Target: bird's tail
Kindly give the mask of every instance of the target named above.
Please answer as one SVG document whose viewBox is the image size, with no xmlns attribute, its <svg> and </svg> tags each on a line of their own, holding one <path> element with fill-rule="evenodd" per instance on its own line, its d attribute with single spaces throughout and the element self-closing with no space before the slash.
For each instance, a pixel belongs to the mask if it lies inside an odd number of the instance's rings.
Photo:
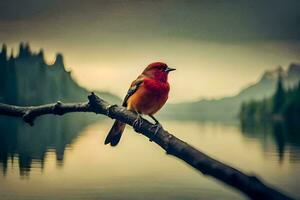
<svg viewBox="0 0 300 200">
<path fill-rule="evenodd" d="M 115 120 L 115 121 L 107 136 L 105 140 L 105 144 L 109 144 L 109 142 L 111 146 L 116 146 L 119 142 L 126 125 L 126 124 L 123 123 L 119 121 Z"/>
</svg>

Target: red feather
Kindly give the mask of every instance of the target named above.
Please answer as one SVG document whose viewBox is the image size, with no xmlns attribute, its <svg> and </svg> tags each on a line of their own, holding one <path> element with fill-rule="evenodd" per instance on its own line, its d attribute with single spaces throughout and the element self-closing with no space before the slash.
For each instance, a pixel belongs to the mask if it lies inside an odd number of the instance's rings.
<svg viewBox="0 0 300 200">
<path fill-rule="evenodd" d="M 123 106 L 127 106 L 127 109 L 137 112 L 141 114 L 152 115 L 156 113 L 166 102 L 168 98 L 169 89 L 170 89 L 168 81 L 167 83 L 168 73 L 168 66 L 164 63 L 160 62 L 156 62 L 147 66 L 141 75 L 134 81 L 133 81 L 123 102 Z M 125 124 L 121 122 L 115 121 L 115 122 L 108 135 L 105 141 L 105 145 L 109 143 L 113 146 L 117 145 L 125 128 Z"/>
</svg>

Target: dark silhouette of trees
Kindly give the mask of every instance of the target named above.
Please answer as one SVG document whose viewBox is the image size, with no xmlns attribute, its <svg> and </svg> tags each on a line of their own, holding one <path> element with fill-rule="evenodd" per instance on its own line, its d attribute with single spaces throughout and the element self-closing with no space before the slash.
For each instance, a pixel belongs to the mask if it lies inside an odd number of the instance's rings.
<svg viewBox="0 0 300 200">
<path fill-rule="evenodd" d="M 294 87 L 290 89 L 285 90 L 283 87 L 282 77 L 279 77 L 275 94 L 271 98 L 260 101 L 252 101 L 243 103 L 241 107 L 239 116 L 242 126 L 264 125 L 266 123 L 280 122 L 284 123 L 290 127 L 299 127 L 300 125 L 299 121 L 300 117 L 300 82 Z"/>
<path fill-rule="evenodd" d="M 299 83 L 296 88 L 288 91 L 286 95 L 286 99 L 285 104 L 283 107 L 282 114 L 285 120 L 287 125 L 292 128 L 300 129 L 300 87 L 300 80 Z"/>
<path fill-rule="evenodd" d="M 279 114 L 283 106 L 284 102 L 285 92 L 283 86 L 282 79 L 281 75 L 279 75 L 277 83 L 277 86 L 275 94 L 273 97 L 273 113 L 275 114 Z"/>
<path fill-rule="evenodd" d="M 44 56 L 44 52 L 42 49 L 37 53 L 31 51 L 28 43 L 20 43 L 17 57 L 12 54 L 8 57 L 7 52 L 7 46 L 3 44 L 0 54 L 0 102 L 5 103 L 19 105 L 36 105 L 46 103 L 60 99 L 64 101 L 79 100 L 83 100 L 90 92 L 79 86 L 72 78 L 71 74 L 65 68 L 62 54 L 57 54 L 54 64 L 46 64 Z M 77 135 L 79 130 L 88 124 L 99 118 L 91 115 L 71 115 L 59 120 L 52 118 L 41 119 L 37 127 L 31 128 L 27 126 L 19 120 L 0 116 L 0 164 L 4 165 L 3 169 L 4 175 L 7 166 L 6 164 L 10 156 L 18 155 L 20 174 L 28 176 L 32 160 L 40 160 L 42 164 L 47 148 L 55 147 L 57 152 L 57 156 L 61 161 L 63 158 L 63 153 L 62 149 Z M 31 143 L 21 142 L 20 138 L 27 138 L 23 141 L 29 141 Z M 61 139 L 62 137 L 66 140 Z"/>
<path fill-rule="evenodd" d="M 79 86 L 72 78 L 69 72 L 66 71 L 63 61 L 63 57 L 61 54 L 57 54 L 54 64 L 49 65 L 45 63 L 43 49 L 38 53 L 31 52 L 30 47 L 28 43 L 20 43 L 18 56 L 7 58 L 7 50 L 6 45 L 3 45 L 0 55 L 0 90 L 0 102 L 21 105 L 28 105 L 32 104 L 35 105 L 52 102 L 58 99 L 67 100 L 75 99 L 78 100 L 82 100 L 90 92 Z"/>
</svg>

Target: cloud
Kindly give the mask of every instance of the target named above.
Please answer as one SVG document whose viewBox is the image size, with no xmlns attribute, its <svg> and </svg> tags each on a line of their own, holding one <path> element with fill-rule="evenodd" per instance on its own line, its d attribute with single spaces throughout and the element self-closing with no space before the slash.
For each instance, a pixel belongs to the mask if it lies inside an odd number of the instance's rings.
<svg viewBox="0 0 300 200">
<path fill-rule="evenodd" d="M 89 29 L 98 33 L 109 33 L 113 36 L 120 33 L 126 36 L 159 37 L 180 37 L 223 42 L 241 42 L 257 40 L 300 40 L 300 1 L 294 0 L 278 1 L 259 0 L 249 1 L 244 0 L 240 1 L 231 0 L 223 1 L 214 0 L 188 1 L 135 1 L 131 0 L 125 1 L 93 1 L 89 0 L 85 1 L 75 0 L 54 1 L 50 0 L 36 1 L 32 0 L 20 1 L 12 0 L 14 1 L 2 1 L 0 7 L 0 23 L 19 21 L 25 21 L 34 28 L 34 24 L 39 23 L 44 32 L 48 29 L 50 34 L 52 29 L 56 27 L 60 28 L 64 31 L 63 27 L 67 27 L 74 32 L 79 32 Z M 26 29 L 21 31 L 26 32 L 35 30 Z"/>
</svg>

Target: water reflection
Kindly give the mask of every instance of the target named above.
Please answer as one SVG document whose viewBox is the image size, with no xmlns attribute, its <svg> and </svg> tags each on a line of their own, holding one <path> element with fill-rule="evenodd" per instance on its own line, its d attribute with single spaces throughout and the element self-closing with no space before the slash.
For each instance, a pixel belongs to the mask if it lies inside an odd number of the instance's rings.
<svg viewBox="0 0 300 200">
<path fill-rule="evenodd" d="M 22 123 L 6 121 L 1 127 L 7 129 L 0 136 L 0 150 L 2 166 L 5 176 L 0 176 L 0 186 L 1 199 L 23 199 L 40 200 L 61 199 L 65 200 L 84 199 L 107 199 L 114 200 L 129 199 L 136 200 L 141 199 L 152 200 L 154 196 L 164 200 L 179 199 L 183 200 L 202 199 L 246 199 L 242 194 L 210 177 L 204 176 L 180 160 L 168 155 L 154 144 L 127 126 L 119 146 L 112 148 L 103 144 L 106 134 L 114 121 L 110 120 L 98 121 L 83 128 L 78 120 L 70 118 L 68 123 L 62 123 L 62 118 L 50 118 L 36 122 L 36 127 L 28 127 Z M 272 185 L 299 199 L 300 195 L 298 187 L 300 183 L 300 149 L 297 136 L 275 127 L 276 132 L 241 130 L 237 123 L 216 123 L 192 121 L 163 121 L 163 126 L 172 133 L 210 156 L 248 173 L 253 173 Z"/>
<path fill-rule="evenodd" d="M 293 126 L 292 127 L 288 124 L 281 122 L 277 122 L 275 123 L 269 123 L 257 125 L 241 125 L 241 132 L 247 137 L 258 139 L 264 146 L 266 152 L 269 142 L 276 145 L 277 156 L 280 164 L 288 154 L 290 162 L 298 162 L 300 159 L 300 154 L 299 150 L 300 146 L 300 128 Z"/>
<path fill-rule="evenodd" d="M 0 135 L 0 166 L 4 175 L 6 174 L 7 170 L 8 162 L 11 162 L 12 166 L 14 167 L 17 161 L 17 166 L 19 169 L 20 176 L 28 176 L 33 165 L 43 171 L 45 158 L 47 152 L 52 151 L 55 153 L 57 166 L 62 166 L 64 162 L 64 154 L 65 150 L 74 140 L 80 133 L 82 128 L 86 126 L 91 120 L 90 116 L 85 118 L 82 114 L 79 116 L 75 114 L 61 117 L 44 116 L 36 120 L 35 126 L 31 127 L 27 124 L 23 123 L 21 119 L 0 116 L 0 126 L 1 130 Z"/>
</svg>

